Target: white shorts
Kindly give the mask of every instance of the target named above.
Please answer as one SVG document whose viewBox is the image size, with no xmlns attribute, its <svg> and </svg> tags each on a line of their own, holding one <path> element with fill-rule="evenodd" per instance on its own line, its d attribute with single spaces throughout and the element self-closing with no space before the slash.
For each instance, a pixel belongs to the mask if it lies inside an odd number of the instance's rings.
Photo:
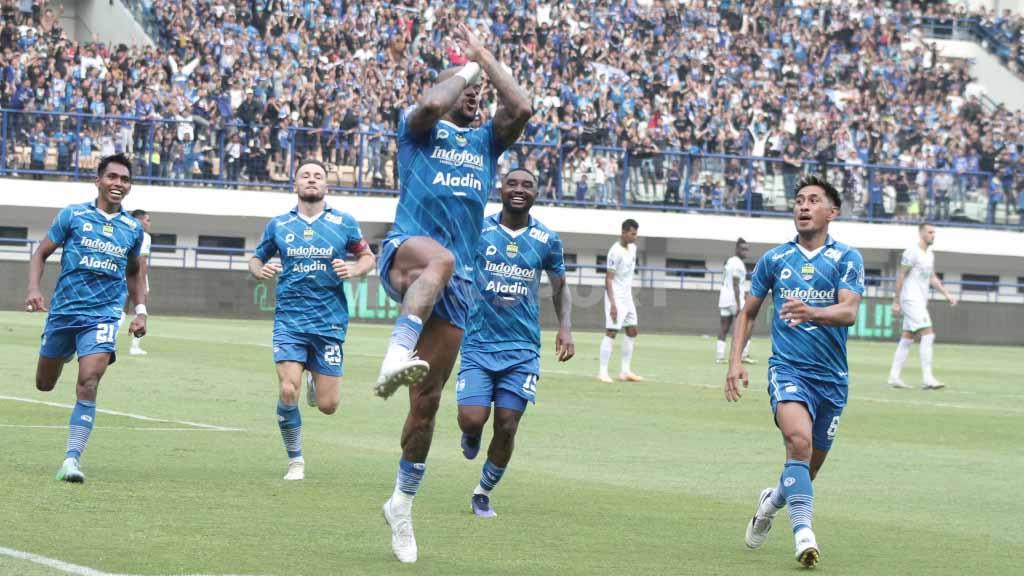
<svg viewBox="0 0 1024 576">
<path fill-rule="evenodd" d="M 606 296 L 604 300 L 606 323 L 606 330 L 619 330 L 625 327 L 634 327 L 638 325 L 638 319 L 635 304 L 632 298 L 616 300 L 617 318 L 613 320 L 610 314 L 610 301 Z"/>
<path fill-rule="evenodd" d="M 721 317 L 732 317 L 737 315 L 738 311 L 737 306 L 733 305 L 732 306 L 720 307 L 720 313 Z"/>
<path fill-rule="evenodd" d="M 932 322 L 927 309 L 927 305 L 919 302 L 908 301 L 901 303 L 902 325 L 902 331 L 913 333 L 932 326 Z"/>
</svg>

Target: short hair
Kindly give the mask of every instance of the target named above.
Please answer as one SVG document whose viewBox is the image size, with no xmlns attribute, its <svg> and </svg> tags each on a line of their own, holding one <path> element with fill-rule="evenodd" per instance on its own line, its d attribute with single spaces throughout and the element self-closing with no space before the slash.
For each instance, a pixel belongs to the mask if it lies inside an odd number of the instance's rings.
<svg viewBox="0 0 1024 576">
<path fill-rule="evenodd" d="M 925 228 L 929 226 L 934 227 L 934 226 L 935 225 L 930 222 L 923 222 L 919 224 L 918 229 L 919 232 L 923 231 Z"/>
<path fill-rule="evenodd" d="M 639 226 L 638 222 L 633 219 L 627 219 L 622 222 L 621 230 L 624 232 L 628 230 L 633 229 L 638 230 Z"/>
<path fill-rule="evenodd" d="M 137 219 L 138 219 L 147 215 L 148 214 L 146 210 L 140 209 L 136 209 L 131 212 L 131 216 Z"/>
<path fill-rule="evenodd" d="M 322 162 L 314 158 L 302 158 L 296 165 L 295 171 L 293 176 L 297 175 L 300 169 L 305 166 L 310 164 L 318 166 L 324 171 L 325 177 L 329 172 L 327 166 Z"/>
<path fill-rule="evenodd" d="M 504 176 L 502 178 L 502 182 L 511 174 L 515 172 L 523 172 L 529 175 L 533 180 L 535 184 L 537 181 L 537 177 L 533 172 L 526 168 L 521 166 L 512 168 L 505 172 Z"/>
<path fill-rule="evenodd" d="M 130 177 L 132 174 L 132 166 L 131 161 L 124 153 L 119 153 L 111 155 L 102 158 L 99 163 L 97 169 L 97 176 L 102 176 L 105 172 L 108 165 L 112 163 L 119 164 L 127 168 Z"/>
<path fill-rule="evenodd" d="M 841 197 L 837 189 L 825 179 L 816 175 L 807 175 L 798 182 L 794 190 L 794 198 L 804 187 L 815 186 L 823 189 L 835 208 L 840 209 L 842 202 Z"/>
<path fill-rule="evenodd" d="M 747 243 L 744 238 L 740 237 L 736 240 L 736 245 L 737 249 L 740 245 L 748 244 Z"/>
</svg>

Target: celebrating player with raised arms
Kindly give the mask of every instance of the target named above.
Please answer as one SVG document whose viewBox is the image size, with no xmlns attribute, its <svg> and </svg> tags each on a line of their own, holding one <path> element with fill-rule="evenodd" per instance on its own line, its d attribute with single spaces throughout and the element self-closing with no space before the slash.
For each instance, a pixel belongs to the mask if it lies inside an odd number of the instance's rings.
<svg viewBox="0 0 1024 576">
<path fill-rule="evenodd" d="M 82 483 L 85 479 L 79 461 L 92 431 L 96 414 L 97 387 L 108 366 L 116 361 L 116 337 L 126 296 L 138 304 L 128 331 L 139 338 L 146 334 L 146 258 L 140 256 L 143 240 L 143 226 L 122 209 L 122 201 L 130 193 L 132 182 L 131 162 L 125 155 L 117 154 L 100 159 L 96 182 L 99 196 L 92 202 L 68 206 L 58 213 L 47 234 L 32 257 L 29 265 L 26 310 L 30 312 L 48 311 L 39 287 L 46 260 L 58 247 L 62 248 L 61 270 L 43 332 L 36 374 L 36 387 L 43 392 L 53 390 L 64 366 L 77 352 L 79 365 L 76 387 L 77 400 L 71 413 L 65 459 L 56 477 L 67 482 Z"/>
<path fill-rule="evenodd" d="M 479 482 L 471 498 L 471 509 L 479 517 L 495 516 L 490 506 L 490 493 L 500 481 L 511 458 L 518 425 L 529 402 L 534 402 L 540 371 L 540 348 L 539 293 L 541 272 L 547 272 L 552 289 L 555 312 L 559 320 L 559 329 L 555 341 L 555 352 L 559 361 L 567 361 L 575 354 L 571 333 L 571 294 L 566 286 L 563 250 L 559 236 L 528 214 L 537 196 L 536 177 L 521 167 L 505 174 L 501 191 L 502 211 L 485 219 L 477 260 L 477 289 L 480 294 L 462 346 L 462 359 L 457 381 L 458 417 L 462 434 L 462 450 L 467 459 L 474 459 L 479 450 L 482 432 L 494 404 L 494 431 Z"/>
<path fill-rule="evenodd" d="M 769 361 L 768 388 L 772 410 L 784 442 L 786 458 L 778 486 L 762 490 L 756 512 L 746 527 L 746 545 L 755 549 L 763 544 L 776 513 L 788 504 L 795 541 L 796 560 L 808 568 L 819 562 L 819 550 L 811 525 L 814 499 L 812 481 L 824 462 L 836 434 L 848 394 L 848 370 L 846 346 L 848 327 L 855 323 L 864 286 L 862 257 L 856 249 L 835 241 L 828 234 L 829 223 L 840 214 L 841 199 L 836 189 L 823 179 L 810 175 L 797 184 L 794 219 L 798 235 L 794 240 L 766 252 L 755 266 L 750 293 L 736 323 L 724 392 L 728 401 L 739 401 L 741 394 L 740 384 L 748 386 L 748 374 L 742 363 L 742 351 L 764 300 L 771 291 L 775 313 L 771 323 L 772 356 Z"/>
<path fill-rule="evenodd" d="M 442 389 L 453 368 L 471 305 L 475 257 L 480 237 L 483 208 L 493 184 L 497 161 L 502 152 L 517 140 L 532 113 L 531 100 L 496 58 L 465 25 L 459 25 L 454 38 L 469 62 L 464 66 L 443 71 L 414 107 L 404 112 L 398 127 L 400 196 L 394 223 L 382 246 L 379 264 L 380 279 L 388 294 L 401 305 L 376 387 L 377 395 L 387 398 L 403 385 L 409 386 L 410 407 L 401 436 L 402 453 L 393 495 L 383 504 L 383 513 L 392 530 L 392 551 L 402 563 L 416 562 L 418 551 L 412 527 L 412 503 L 424 474 Z M 495 88 L 499 102 L 494 118 L 472 129 L 481 98 L 481 71 Z"/>
<path fill-rule="evenodd" d="M 373 268 L 375 259 L 362 235 L 358 222 L 351 215 L 326 206 L 327 173 L 324 165 L 316 160 L 299 161 L 293 182 L 299 203 L 291 211 L 270 220 L 249 264 L 250 273 L 258 279 L 269 279 L 280 273 L 276 289 L 276 301 L 273 337 L 273 353 L 280 385 L 276 417 L 290 462 L 284 480 L 303 480 L 306 473 L 301 443 L 301 416 L 298 406 L 303 369 L 310 372 L 307 400 L 326 414 L 333 414 L 338 407 L 343 358 L 343 349 L 348 323 L 348 305 L 343 288 L 344 282 L 363 276 Z M 345 260 L 346 254 L 353 254 L 358 258 L 354 266 Z M 280 256 L 281 264 L 269 261 L 276 255 Z"/>
</svg>

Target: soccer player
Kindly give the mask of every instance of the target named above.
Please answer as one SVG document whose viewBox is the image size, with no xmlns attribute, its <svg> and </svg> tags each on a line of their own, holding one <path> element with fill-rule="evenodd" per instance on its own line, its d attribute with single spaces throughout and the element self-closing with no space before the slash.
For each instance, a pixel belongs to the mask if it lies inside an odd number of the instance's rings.
<svg viewBox="0 0 1024 576">
<path fill-rule="evenodd" d="M 137 209 L 132 211 L 131 215 L 143 225 L 143 243 L 140 252 L 140 256 L 144 257 L 148 260 L 150 256 L 152 239 L 149 232 L 151 224 L 150 216 L 145 210 Z M 130 355 L 144 355 L 149 354 L 141 348 L 141 336 L 133 336 L 131 346 L 129 351 Z M 148 275 L 146 273 L 144 281 L 147 304 L 148 302 L 149 288 Z"/>
<path fill-rule="evenodd" d="M 720 364 L 725 363 L 726 338 L 733 323 L 733 319 L 743 307 L 745 296 L 743 288 L 743 283 L 746 278 L 746 267 L 744 263 L 749 253 L 749 246 L 742 237 L 736 241 L 735 254 L 726 261 L 723 276 L 719 299 L 720 325 L 719 337 L 716 343 L 716 363 Z M 743 350 L 742 361 L 751 365 L 757 362 L 749 357 L 749 339 Z"/>
<path fill-rule="evenodd" d="M 919 241 L 916 245 L 905 250 L 902 255 L 900 270 L 897 274 L 893 306 L 893 313 L 902 315 L 902 333 L 893 360 L 888 382 L 893 388 L 909 388 L 901 378 L 901 371 L 914 340 L 919 338 L 920 346 L 919 353 L 923 379 L 923 390 L 942 389 L 945 385 L 936 379 L 932 372 L 933 347 L 935 336 L 927 306 L 929 299 L 929 288 L 933 287 L 940 291 L 952 307 L 958 302 L 947 290 L 934 271 L 934 252 L 930 250 L 935 238 L 935 227 L 925 222 L 918 226 Z"/>
<path fill-rule="evenodd" d="M 463 23 L 455 30 L 455 39 L 469 63 L 440 73 L 437 80 L 401 118 L 398 130 L 401 193 L 392 230 L 385 237 L 378 268 L 381 281 L 389 295 L 401 304 L 376 386 L 376 394 L 386 398 L 402 385 L 409 385 L 410 408 L 401 435 L 402 455 L 393 494 L 383 505 L 383 513 L 392 531 L 392 550 L 400 562 L 415 563 L 418 552 L 412 525 L 412 502 L 423 478 L 442 389 L 454 365 L 469 312 L 475 261 L 485 203 L 495 177 L 497 158 L 518 139 L 532 113 L 531 100 L 505 68 Z M 484 71 L 497 92 L 499 103 L 494 118 L 472 129 L 481 102 L 480 72 Z"/>
<path fill-rule="evenodd" d="M 129 326 L 129 332 L 138 337 L 145 336 L 147 315 L 145 285 L 146 259 L 140 255 L 143 239 L 143 226 L 123 210 L 121 203 L 131 190 L 132 172 L 130 159 L 120 153 L 102 158 L 98 166 L 96 184 L 99 194 L 93 202 L 70 205 L 60 211 L 30 261 L 25 307 L 28 312 L 48 311 L 39 286 L 46 260 L 58 247 L 62 248 L 61 269 L 42 336 L 36 375 L 37 390 L 50 391 L 56 384 L 64 366 L 77 352 L 79 365 L 76 387 L 76 403 L 71 413 L 65 458 L 56 479 L 80 484 L 86 480 L 79 464 L 95 422 L 97 388 L 108 366 L 116 361 L 116 341 L 119 319 L 127 295 L 136 303 L 135 316 Z"/>
<path fill-rule="evenodd" d="M 298 205 L 289 212 L 270 220 L 249 264 L 250 273 L 259 280 L 269 279 L 281 273 L 276 288 L 276 302 L 273 338 L 273 355 L 280 384 L 277 419 L 289 460 L 285 480 L 303 480 L 305 470 L 301 442 L 301 416 L 298 407 L 303 370 L 308 370 L 311 375 L 307 392 L 322 413 L 333 414 L 339 405 L 339 389 L 343 368 L 343 348 L 348 322 L 348 307 L 343 288 L 344 282 L 363 276 L 373 268 L 376 260 L 363 237 L 358 222 L 350 215 L 326 205 L 327 173 L 325 166 L 317 160 L 307 159 L 299 163 L 294 176 L 294 190 L 298 197 Z M 354 254 L 357 259 L 353 265 L 345 261 L 346 254 Z M 281 264 L 269 261 L 278 254 Z"/>
<path fill-rule="evenodd" d="M 458 420 L 462 433 L 462 450 L 467 459 L 475 458 L 480 448 L 482 432 L 494 404 L 493 434 L 479 482 L 471 497 L 471 509 L 479 518 L 496 516 L 490 505 L 490 493 L 502 478 L 512 455 L 517 428 L 528 403 L 534 402 L 540 369 L 540 330 L 538 305 L 541 273 L 546 271 L 552 288 L 554 309 L 560 323 L 554 346 L 559 362 L 568 361 L 575 353 L 571 332 L 571 295 L 566 286 L 562 244 L 559 236 L 528 214 L 537 196 L 536 176 L 524 169 L 516 167 L 505 175 L 501 189 L 502 211 L 485 219 L 477 259 L 476 287 L 480 296 L 466 332 L 457 382 Z"/>
<path fill-rule="evenodd" d="M 863 291 L 863 260 L 858 251 L 829 237 L 828 226 L 840 214 L 841 198 L 834 186 L 816 176 L 808 176 L 797 184 L 794 213 L 797 238 L 765 253 L 756 265 L 749 297 L 736 323 L 724 391 L 727 401 L 739 401 L 741 394 L 740 383 L 747 388 L 749 376 L 741 361 L 741 352 L 766 295 L 771 292 L 776 312 L 771 323 L 772 356 L 769 361 L 768 386 L 771 406 L 785 446 L 786 459 L 777 487 L 762 490 L 756 512 L 746 527 L 746 545 L 755 549 L 764 543 L 776 512 L 788 505 L 795 541 L 796 561 L 811 568 L 819 562 L 819 550 L 812 528 L 813 500 L 812 481 L 825 460 L 835 436 L 848 394 L 848 372 L 846 346 L 848 327 L 854 324 Z"/>
<path fill-rule="evenodd" d="M 635 242 L 638 232 L 638 223 L 631 218 L 622 222 L 620 238 L 609 250 L 606 262 L 606 269 L 604 303 L 606 319 L 606 333 L 600 345 L 600 364 L 598 378 L 601 382 L 609 383 L 613 381 L 608 373 L 608 364 L 612 355 L 614 340 L 618 331 L 624 328 L 626 334 L 621 347 L 621 366 L 619 380 L 637 382 L 644 379 L 632 372 L 631 361 L 638 332 L 638 319 L 632 292 L 632 280 L 636 265 L 636 247 Z"/>
</svg>

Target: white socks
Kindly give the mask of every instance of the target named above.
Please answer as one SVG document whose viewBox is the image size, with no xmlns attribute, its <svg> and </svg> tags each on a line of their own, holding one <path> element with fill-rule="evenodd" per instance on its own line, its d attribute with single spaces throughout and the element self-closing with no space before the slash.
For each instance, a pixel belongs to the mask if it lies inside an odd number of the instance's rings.
<svg viewBox="0 0 1024 576">
<path fill-rule="evenodd" d="M 912 339 L 907 339 L 901 338 L 898 344 L 893 360 L 890 373 L 890 380 L 899 380 L 902 368 L 909 354 L 913 341 Z M 922 337 L 922 359 L 923 357 L 924 343 Z"/>
<path fill-rule="evenodd" d="M 414 497 L 403 492 L 396 486 L 390 499 L 392 512 L 398 514 L 410 516 Z"/>
<path fill-rule="evenodd" d="M 743 349 L 742 356 L 743 358 L 747 358 L 749 356 L 749 352 L 750 340 L 748 339 Z"/>
<path fill-rule="evenodd" d="M 139 337 L 133 337 L 132 340 L 131 349 L 133 349 L 137 350 L 141 349 L 141 338 Z"/>
<path fill-rule="evenodd" d="M 724 360 L 725 357 L 726 343 L 724 340 L 716 340 L 716 360 Z"/>
<path fill-rule="evenodd" d="M 599 374 L 603 375 L 607 375 L 608 364 L 612 355 L 613 345 L 613 339 L 605 334 L 601 342 L 600 349 L 600 369 Z"/>
<path fill-rule="evenodd" d="M 631 361 L 635 344 L 635 337 L 624 336 L 621 349 L 621 372 L 624 374 L 631 374 Z"/>
<path fill-rule="evenodd" d="M 484 489 L 479 483 L 476 487 L 473 492 L 474 495 L 480 494 L 484 495 L 489 496 L 490 492 L 490 490 L 488 490 Z"/>
<path fill-rule="evenodd" d="M 935 338 L 935 333 L 921 336 L 920 347 L 920 359 L 922 370 L 923 382 L 928 383 L 934 380 L 932 369 L 933 345 Z"/>
</svg>

